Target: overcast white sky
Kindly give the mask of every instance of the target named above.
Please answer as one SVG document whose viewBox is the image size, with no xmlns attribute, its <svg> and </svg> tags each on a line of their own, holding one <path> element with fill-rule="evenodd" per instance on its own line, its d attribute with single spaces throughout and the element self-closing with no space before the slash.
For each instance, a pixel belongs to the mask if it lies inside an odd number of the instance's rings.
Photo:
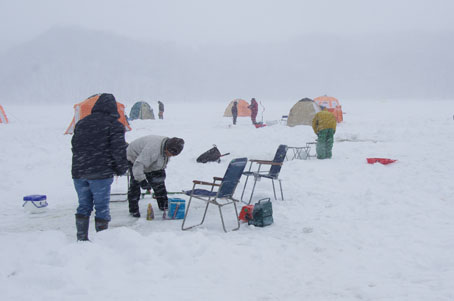
<svg viewBox="0 0 454 301">
<path fill-rule="evenodd" d="M 429 31 L 454 30 L 454 0 L 274 0 L 161 0 L 33 0 L 0 0 L 0 45 L 4 48 L 16 43 L 30 39 L 56 25 L 73 25 L 113 32 L 135 38 L 145 38 L 194 43 L 221 41 L 228 43 L 242 41 L 277 41 L 308 33 L 360 34 L 365 33 L 413 30 L 425 30 Z"/>
</svg>

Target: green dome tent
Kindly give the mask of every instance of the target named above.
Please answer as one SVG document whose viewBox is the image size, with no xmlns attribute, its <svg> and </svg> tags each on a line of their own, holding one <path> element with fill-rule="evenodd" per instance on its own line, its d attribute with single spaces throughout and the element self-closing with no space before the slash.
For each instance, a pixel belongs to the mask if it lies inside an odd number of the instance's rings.
<svg viewBox="0 0 454 301">
<path fill-rule="evenodd" d="M 131 109 L 130 113 L 129 120 L 142 119 L 153 119 L 154 121 L 155 117 L 153 111 L 149 104 L 145 102 L 139 101 L 134 104 Z"/>
</svg>

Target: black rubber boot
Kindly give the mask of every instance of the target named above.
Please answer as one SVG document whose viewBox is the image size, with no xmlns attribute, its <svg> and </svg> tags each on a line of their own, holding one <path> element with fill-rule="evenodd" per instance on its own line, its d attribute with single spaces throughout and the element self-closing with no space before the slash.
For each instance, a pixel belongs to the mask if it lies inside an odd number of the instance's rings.
<svg viewBox="0 0 454 301">
<path fill-rule="evenodd" d="M 161 198 L 157 198 L 157 200 L 158 206 L 161 211 L 167 210 L 168 208 L 168 199 L 167 197 L 163 197 Z"/>
<path fill-rule="evenodd" d="M 108 227 L 109 221 L 103 219 L 97 218 L 95 218 L 95 226 L 96 232 L 102 231 L 108 229 Z"/>
<path fill-rule="evenodd" d="M 141 217 L 139 210 L 137 208 L 137 211 L 130 212 L 130 214 L 132 217 L 139 218 Z"/>
<path fill-rule="evenodd" d="M 131 215 L 132 216 L 138 218 L 140 217 L 140 213 L 139 209 L 138 200 L 129 200 L 129 211 Z"/>
<path fill-rule="evenodd" d="M 132 217 L 140 218 L 140 213 L 139 209 L 138 200 L 130 200 L 129 203 L 129 211 Z"/>
<path fill-rule="evenodd" d="M 89 221 L 89 217 L 83 215 L 77 214 L 75 216 L 76 220 L 77 238 L 78 241 L 89 241 L 88 237 Z"/>
</svg>

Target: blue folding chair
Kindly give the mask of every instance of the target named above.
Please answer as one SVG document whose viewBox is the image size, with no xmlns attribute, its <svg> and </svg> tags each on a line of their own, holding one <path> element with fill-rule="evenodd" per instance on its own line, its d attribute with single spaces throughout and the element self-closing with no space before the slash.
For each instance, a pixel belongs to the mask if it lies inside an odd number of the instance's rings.
<svg viewBox="0 0 454 301">
<path fill-rule="evenodd" d="M 279 145 L 274 157 L 273 161 L 261 160 L 250 160 L 249 170 L 243 173 L 243 175 L 246 175 L 246 180 L 244 185 L 242 194 L 240 199 L 243 200 L 243 197 L 248 180 L 249 176 L 254 176 L 254 182 L 252 190 L 249 201 L 246 203 L 250 204 L 254 193 L 257 181 L 262 178 L 266 178 L 271 180 L 273 189 L 274 197 L 277 200 L 274 182 L 274 180 L 278 180 L 281 194 L 282 201 L 284 199 L 281 180 L 279 178 L 279 174 L 281 170 L 283 163 L 287 153 L 288 147 L 287 145 Z M 261 170 L 262 165 L 268 165 L 271 167 L 267 171 Z M 258 164 L 258 169 L 255 171 L 251 171 L 252 167 L 254 163 Z"/>
<path fill-rule="evenodd" d="M 201 225 L 204 223 L 208 208 L 210 204 L 218 206 L 222 225 L 224 231 L 228 232 L 225 226 L 223 213 L 222 211 L 222 207 L 233 204 L 237 226 L 236 228 L 231 229 L 232 231 L 240 229 L 240 225 L 238 216 L 238 212 L 236 204 L 239 200 L 235 200 L 233 196 L 240 179 L 247 163 L 247 158 L 237 158 L 231 161 L 225 173 L 224 177 L 213 177 L 213 182 L 206 182 L 198 180 L 193 180 L 193 189 L 185 192 L 186 194 L 190 196 L 182 225 L 182 230 L 187 230 Z M 193 198 L 201 200 L 206 202 L 205 210 L 201 222 L 195 225 L 185 227 L 187 217 L 189 213 L 191 204 Z M 212 186 L 210 190 L 202 189 L 196 189 L 197 184 L 198 185 Z M 218 187 L 217 191 L 215 191 L 214 187 Z"/>
</svg>

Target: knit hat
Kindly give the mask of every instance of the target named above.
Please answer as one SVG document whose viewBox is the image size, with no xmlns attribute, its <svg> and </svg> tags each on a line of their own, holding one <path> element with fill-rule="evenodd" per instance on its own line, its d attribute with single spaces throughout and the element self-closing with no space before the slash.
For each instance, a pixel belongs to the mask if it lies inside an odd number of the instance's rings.
<svg viewBox="0 0 454 301">
<path fill-rule="evenodd" d="M 171 154 L 174 156 L 178 155 L 183 149 L 184 147 L 184 140 L 180 138 L 174 137 L 173 138 L 169 138 L 166 143 L 165 148 Z"/>
</svg>

